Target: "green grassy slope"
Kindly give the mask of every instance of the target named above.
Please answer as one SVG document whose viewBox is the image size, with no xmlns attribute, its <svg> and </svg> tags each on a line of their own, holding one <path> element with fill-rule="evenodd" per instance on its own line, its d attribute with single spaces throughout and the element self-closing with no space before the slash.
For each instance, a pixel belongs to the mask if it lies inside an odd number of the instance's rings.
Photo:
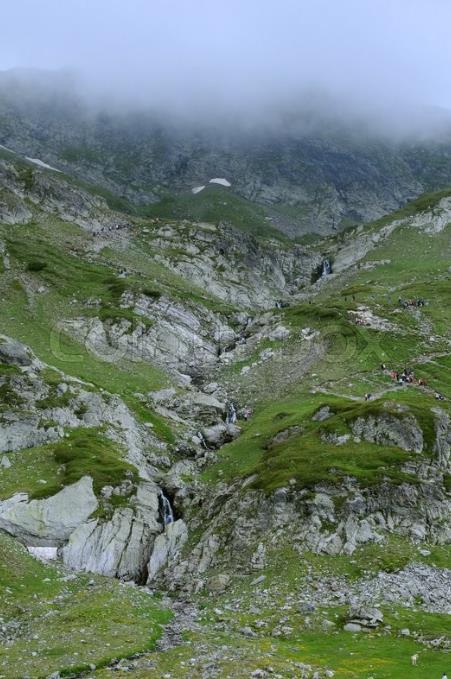
<svg viewBox="0 0 451 679">
<path fill-rule="evenodd" d="M 34 679 L 48 676 L 58 670 L 61 676 L 73 676 L 90 669 L 90 665 L 100 667 L 115 658 L 126 657 L 152 648 L 162 631 L 162 626 L 170 619 L 170 613 L 162 608 L 157 601 L 138 589 L 127 587 L 112 579 L 84 575 L 70 576 L 57 566 L 40 564 L 20 545 L 4 534 L 0 532 L 0 589 L 2 594 L 1 621 L 10 631 L 11 640 L 3 643 L 0 648 L 0 674 L 9 679 L 28 676 Z M 12 620 L 15 626 L 9 626 Z"/>
</svg>

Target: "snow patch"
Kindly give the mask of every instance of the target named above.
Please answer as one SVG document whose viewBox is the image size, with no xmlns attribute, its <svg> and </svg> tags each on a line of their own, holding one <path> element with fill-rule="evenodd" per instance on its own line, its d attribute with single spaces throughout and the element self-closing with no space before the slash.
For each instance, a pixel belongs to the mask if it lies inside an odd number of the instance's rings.
<svg viewBox="0 0 451 679">
<path fill-rule="evenodd" d="M 231 184 L 227 179 L 223 178 L 212 178 L 214 179 L 210 179 L 209 183 L 212 184 L 217 184 L 221 185 L 225 187 L 231 187 Z"/>
<path fill-rule="evenodd" d="M 12 153 L 16 154 L 16 152 L 3 145 L 0 144 L 0 149 L 3 149 L 11 153 Z"/>
<path fill-rule="evenodd" d="M 61 172 L 61 170 L 55 168 L 42 161 L 39 159 L 28 157 L 25 159 L 43 168 L 58 172 Z"/>
<path fill-rule="evenodd" d="M 205 185 L 201 186 L 199 186 L 192 188 L 192 192 L 193 194 L 197 194 L 201 192 L 201 191 L 205 189 Z"/>
<path fill-rule="evenodd" d="M 29 553 L 33 556 L 39 560 L 44 562 L 54 560 L 57 558 L 57 547 L 38 547 L 28 546 L 27 548 Z"/>
</svg>

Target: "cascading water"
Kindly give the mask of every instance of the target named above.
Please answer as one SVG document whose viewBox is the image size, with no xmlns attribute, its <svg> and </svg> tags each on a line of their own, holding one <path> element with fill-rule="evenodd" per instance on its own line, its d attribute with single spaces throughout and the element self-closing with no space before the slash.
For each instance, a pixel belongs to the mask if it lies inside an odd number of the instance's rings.
<svg viewBox="0 0 451 679">
<path fill-rule="evenodd" d="M 197 432 L 197 437 L 199 438 L 201 445 L 204 449 L 206 449 L 208 448 L 204 437 L 202 433 L 200 432 L 201 431 Z"/>
<path fill-rule="evenodd" d="M 324 277 L 331 274 L 332 272 L 332 267 L 331 263 L 329 259 L 325 259 L 322 263 L 321 273 L 321 277 Z"/>
<path fill-rule="evenodd" d="M 235 424 L 237 420 L 237 416 L 236 409 L 233 403 L 229 402 L 227 407 L 226 422 L 228 424 Z"/>
<path fill-rule="evenodd" d="M 172 508 L 169 500 L 162 492 L 160 496 L 161 511 L 163 522 L 165 526 L 169 524 L 174 522 L 174 516 Z"/>
</svg>

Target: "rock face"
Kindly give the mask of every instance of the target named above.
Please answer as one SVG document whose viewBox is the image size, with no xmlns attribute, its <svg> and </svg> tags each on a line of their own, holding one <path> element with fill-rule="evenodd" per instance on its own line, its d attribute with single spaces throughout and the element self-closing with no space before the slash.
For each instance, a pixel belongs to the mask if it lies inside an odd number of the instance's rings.
<svg viewBox="0 0 451 679">
<path fill-rule="evenodd" d="M 63 563 L 76 570 L 93 572 L 108 576 L 118 577 L 128 580 L 142 581 L 145 576 L 147 563 L 152 550 L 155 538 L 162 530 L 159 507 L 159 489 L 155 484 L 142 483 L 138 490 L 136 507 L 119 508 L 115 510 L 112 518 L 108 521 L 93 519 L 81 524 L 71 535 L 67 544 L 62 550 Z"/>
<path fill-rule="evenodd" d="M 212 224 L 203 222 L 191 224 L 189 228 L 183 223 L 160 227 L 153 232 L 159 237 L 152 242 L 159 247 L 158 259 L 171 269 L 199 287 L 208 291 L 216 297 L 243 308 L 273 308 L 276 302 L 286 298 L 310 282 L 312 273 L 320 263 L 320 255 L 306 247 L 294 246 L 287 248 L 276 239 L 262 241 L 256 237 L 238 230 L 227 223 Z M 233 337 L 233 331 L 218 328 L 216 335 L 224 347 Z M 273 331 L 273 339 L 285 339 L 289 334 L 288 329 L 281 326 Z M 174 258 L 172 254 L 176 247 L 181 256 Z"/>
<path fill-rule="evenodd" d="M 94 319 L 80 319 L 64 323 L 65 329 L 76 338 L 87 343 L 91 351 L 104 360 L 113 362 L 125 357 L 132 360 L 142 360 L 156 363 L 169 370 L 176 376 L 201 369 L 207 370 L 216 363 L 218 351 L 214 336 L 216 321 L 214 315 L 210 314 L 208 319 L 199 319 L 193 311 L 186 309 L 177 304 L 160 302 L 153 304 L 145 302 L 146 316 L 143 307 L 139 307 L 141 315 L 152 319 L 152 325 L 148 327 L 143 323 L 132 329 L 129 320 L 114 324 Z"/>
<path fill-rule="evenodd" d="M 169 566 L 180 554 L 180 552 L 188 537 L 187 527 L 183 520 L 178 520 L 167 525 L 164 532 L 157 537 L 154 544 L 152 554 L 148 564 L 148 577 L 147 581 L 150 585 L 158 575 L 162 569 Z"/>
<path fill-rule="evenodd" d="M 354 435 L 368 441 L 383 445 L 390 445 L 398 447 L 406 451 L 414 451 L 420 453 L 423 449 L 423 435 L 421 429 L 418 424 L 412 416 L 397 417 L 387 414 L 364 418 L 358 418 L 354 423 L 352 428 Z"/>
<path fill-rule="evenodd" d="M 226 569 L 231 563 L 249 573 L 262 567 L 265 561 L 265 545 L 288 543 L 294 549 L 334 555 L 353 554 L 358 547 L 372 542 L 382 544 L 393 533 L 416 542 L 426 541 L 437 544 L 448 544 L 451 540 L 451 502 L 443 484 L 443 470 L 448 469 L 450 431 L 448 418 L 440 409 L 436 409 L 435 434 L 435 458 L 426 462 L 420 456 L 423 446 L 423 433 L 416 419 L 402 407 L 399 413 L 386 412 L 356 419 L 350 426 L 356 435 L 383 446 L 389 445 L 418 454 L 404 468 L 415 475 L 417 482 L 396 484 L 386 481 L 364 489 L 350 479 L 337 486 L 319 485 L 313 493 L 292 487 L 276 489 L 272 494 L 252 490 L 240 483 L 228 488 L 220 483 L 214 496 L 205 496 L 201 511 L 197 510 L 191 526 L 196 530 L 208 526 L 188 557 L 168 569 L 166 584 L 171 587 L 198 588 L 203 585 L 202 576 L 210 569 Z M 313 417 L 318 420 L 328 419 L 333 414 L 323 406 Z M 355 616 L 348 623 L 366 629 L 372 624 Z M 290 436 L 288 428 L 277 436 Z"/>
<path fill-rule="evenodd" d="M 0 336 L 0 363 L 7 365 L 13 365 L 23 367 L 32 365 L 33 359 L 30 353 L 22 343 L 12 340 L 4 336 Z"/>
<path fill-rule="evenodd" d="M 11 498 L 0 503 L 0 528 L 19 538 L 25 544 L 33 546 L 58 546 L 64 543 L 75 529 L 83 523 L 98 508 L 98 501 L 93 491 L 91 478 L 86 476 L 76 483 L 66 487 L 54 496 L 41 500 L 29 500 L 25 493 L 16 494 Z"/>
<path fill-rule="evenodd" d="M 86 230 L 97 232 L 124 227 L 128 224 L 120 214 L 112 215 L 104 199 L 85 191 L 66 179 L 63 175 L 59 176 L 36 167 L 31 168 L 28 162 L 18 169 L 15 163 L 7 160 L 0 159 L 0 182 L 2 189 L 0 196 L 0 222 L 5 222 L 11 224 L 19 224 L 29 222 L 33 215 L 32 209 L 33 204 L 48 213 L 58 214 L 60 218 L 77 224 Z"/>
</svg>

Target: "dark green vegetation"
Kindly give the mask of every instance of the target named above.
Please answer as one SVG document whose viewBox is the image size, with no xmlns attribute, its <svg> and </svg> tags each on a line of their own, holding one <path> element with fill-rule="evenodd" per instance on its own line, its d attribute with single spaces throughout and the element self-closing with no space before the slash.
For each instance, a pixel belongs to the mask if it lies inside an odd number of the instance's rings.
<svg viewBox="0 0 451 679">
<path fill-rule="evenodd" d="M 66 486 L 76 482 L 85 475 L 91 476 L 95 493 L 99 493 L 102 487 L 106 485 L 116 486 L 126 479 L 138 481 L 137 470 L 123 459 L 123 453 L 114 442 L 95 429 L 79 428 L 69 431 L 61 441 L 17 452 L 11 455 L 13 466 L 2 471 L 2 481 L 0 497 L 5 498 L 19 491 L 27 492 L 32 498 L 41 498 L 51 496 Z"/>
<path fill-rule="evenodd" d="M 312 487 L 324 480 L 339 486 L 345 476 L 356 478 L 365 487 L 386 480 L 401 483 L 407 481 L 415 483 L 415 478 L 401 471 L 401 467 L 409 460 L 417 457 L 416 453 L 410 453 L 393 446 L 353 440 L 352 426 L 358 418 L 366 419 L 390 414 L 401 421 L 411 412 L 422 425 L 425 442 L 423 455 L 429 457 L 433 455 L 434 427 L 434 415 L 430 409 L 436 404 L 433 399 L 419 395 L 420 404 L 413 394 L 398 393 L 390 395 L 390 402 L 385 398 L 364 402 L 317 394 L 301 393 L 289 400 L 274 403 L 259 411 L 239 439 L 223 448 L 219 463 L 206 472 L 206 479 L 216 479 L 219 471 L 222 478 L 232 479 L 237 476 L 256 476 L 253 486 L 271 490 L 285 485 L 293 479 L 299 487 Z M 330 408 L 331 415 L 324 421 L 315 421 L 311 418 L 324 407 Z M 401 414 L 397 408 L 401 404 L 408 407 L 408 411 Z M 344 437 L 343 442 L 337 445 L 336 437 Z"/>
<path fill-rule="evenodd" d="M 279 240 L 287 240 L 282 233 L 270 224 L 268 212 L 262 207 L 235 194 L 231 189 L 217 185 L 210 185 L 197 194 L 182 194 L 178 196 L 171 195 L 157 203 L 140 209 L 140 213 L 144 216 L 178 220 L 182 219 L 217 224 L 221 222 L 232 225 L 246 232 L 261 236 L 277 238 Z"/>
</svg>

